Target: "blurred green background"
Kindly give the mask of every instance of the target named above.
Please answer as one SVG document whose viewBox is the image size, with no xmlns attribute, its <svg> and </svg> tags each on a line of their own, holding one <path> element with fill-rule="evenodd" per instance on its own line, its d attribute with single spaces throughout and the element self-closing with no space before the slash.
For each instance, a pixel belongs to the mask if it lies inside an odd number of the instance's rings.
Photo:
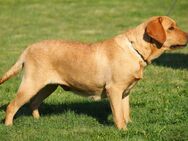
<svg viewBox="0 0 188 141">
<path fill-rule="evenodd" d="M 26 105 L 18 112 L 14 121 L 15 123 L 13 127 L 4 127 L 3 122 L 6 107 L 10 101 L 14 98 L 19 85 L 22 73 L 0 86 L 0 140 L 8 141 L 13 140 L 46 140 L 81 140 L 108 140 L 121 141 L 129 140 L 134 141 L 147 140 L 151 141 L 162 140 L 168 141 L 173 140 L 179 141 L 188 140 L 188 51 L 188 47 L 174 52 L 169 52 L 163 55 L 145 70 L 145 76 L 131 92 L 131 100 L 132 116 L 133 122 L 128 125 L 128 131 L 119 131 L 114 127 L 110 109 L 107 99 L 100 102 L 94 102 L 84 98 L 74 95 L 70 92 L 65 92 L 60 88 L 46 100 L 40 108 L 41 116 L 40 120 L 34 120 L 28 105 Z M 188 31 L 188 0 L 177 0 L 174 6 L 172 6 L 175 1 L 169 0 L 112 0 L 21 0 L 0 0 L 0 76 L 13 65 L 21 53 L 28 45 L 46 39 L 57 39 L 74 40 L 84 42 L 94 42 L 107 39 L 136 26 L 152 16 L 161 15 L 166 15 L 171 7 L 173 8 L 169 16 L 176 20 L 178 24 L 184 31 Z"/>
</svg>

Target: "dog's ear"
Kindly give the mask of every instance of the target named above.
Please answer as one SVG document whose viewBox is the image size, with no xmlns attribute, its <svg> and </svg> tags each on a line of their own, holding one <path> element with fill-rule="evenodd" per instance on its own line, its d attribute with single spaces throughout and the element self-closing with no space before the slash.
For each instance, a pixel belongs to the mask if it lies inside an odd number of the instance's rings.
<svg viewBox="0 0 188 141">
<path fill-rule="evenodd" d="M 157 41 L 162 44 L 166 41 L 166 35 L 163 27 L 161 23 L 162 19 L 161 17 L 158 18 L 153 20 L 148 23 L 146 27 L 146 33 L 151 37 Z"/>
</svg>

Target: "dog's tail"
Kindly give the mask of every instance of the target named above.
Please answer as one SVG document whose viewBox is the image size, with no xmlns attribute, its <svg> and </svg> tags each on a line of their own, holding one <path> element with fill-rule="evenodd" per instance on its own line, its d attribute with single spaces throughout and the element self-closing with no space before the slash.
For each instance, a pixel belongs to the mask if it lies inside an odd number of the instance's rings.
<svg viewBox="0 0 188 141">
<path fill-rule="evenodd" d="M 26 51 L 24 51 L 19 58 L 15 64 L 0 78 L 0 84 L 4 83 L 5 81 L 11 78 L 11 77 L 16 75 L 16 73 L 17 75 L 19 71 L 22 70 L 23 66 L 24 68 L 24 63 Z"/>
</svg>

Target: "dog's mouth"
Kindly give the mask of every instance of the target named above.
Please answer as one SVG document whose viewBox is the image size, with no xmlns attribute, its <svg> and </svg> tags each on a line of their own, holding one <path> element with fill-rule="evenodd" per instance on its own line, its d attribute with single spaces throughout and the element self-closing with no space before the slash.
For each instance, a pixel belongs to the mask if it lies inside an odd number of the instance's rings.
<svg viewBox="0 0 188 141">
<path fill-rule="evenodd" d="M 172 49 L 174 49 L 183 48 L 187 46 L 187 44 L 184 44 L 180 45 L 173 45 L 169 47 Z"/>
</svg>

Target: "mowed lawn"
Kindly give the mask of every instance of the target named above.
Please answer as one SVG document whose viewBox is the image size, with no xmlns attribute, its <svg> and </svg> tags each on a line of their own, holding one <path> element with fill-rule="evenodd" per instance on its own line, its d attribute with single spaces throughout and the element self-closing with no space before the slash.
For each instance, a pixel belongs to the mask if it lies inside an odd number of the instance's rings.
<svg viewBox="0 0 188 141">
<path fill-rule="evenodd" d="M 114 126 L 111 112 L 108 100 L 104 100 L 97 102 L 75 95 L 70 92 L 64 92 L 60 87 L 48 98 L 44 102 L 40 108 L 41 117 L 38 121 L 32 118 L 30 109 L 28 104 L 22 107 L 16 115 L 14 121 L 14 126 L 10 127 L 5 127 L 3 123 L 6 108 L 9 103 L 14 97 L 20 83 L 22 73 L 0 86 L 0 141 L 23 141 L 27 140 L 36 141 L 45 140 L 54 141 L 58 140 L 77 141 L 103 140 L 114 141 L 143 141 L 141 140 L 156 141 L 160 140 L 169 141 L 184 141 L 188 140 L 188 47 L 183 49 L 167 53 L 162 56 L 145 69 L 144 77 L 134 88 L 131 92 L 131 98 L 130 102 L 131 106 L 132 123 L 128 124 L 128 131 L 119 131 Z M 89 0 L 9 0 L 0 0 L 0 76 L 13 65 L 21 53 L 28 45 L 45 39 L 57 39 L 74 40 L 84 42 L 95 42 L 110 38 L 130 28 L 134 27 L 150 17 L 157 15 L 166 15 L 173 1 L 171 0 Z M 188 31 L 188 0 L 177 1 L 171 14 L 171 17 L 176 20 L 178 24 L 183 30 Z"/>
</svg>

